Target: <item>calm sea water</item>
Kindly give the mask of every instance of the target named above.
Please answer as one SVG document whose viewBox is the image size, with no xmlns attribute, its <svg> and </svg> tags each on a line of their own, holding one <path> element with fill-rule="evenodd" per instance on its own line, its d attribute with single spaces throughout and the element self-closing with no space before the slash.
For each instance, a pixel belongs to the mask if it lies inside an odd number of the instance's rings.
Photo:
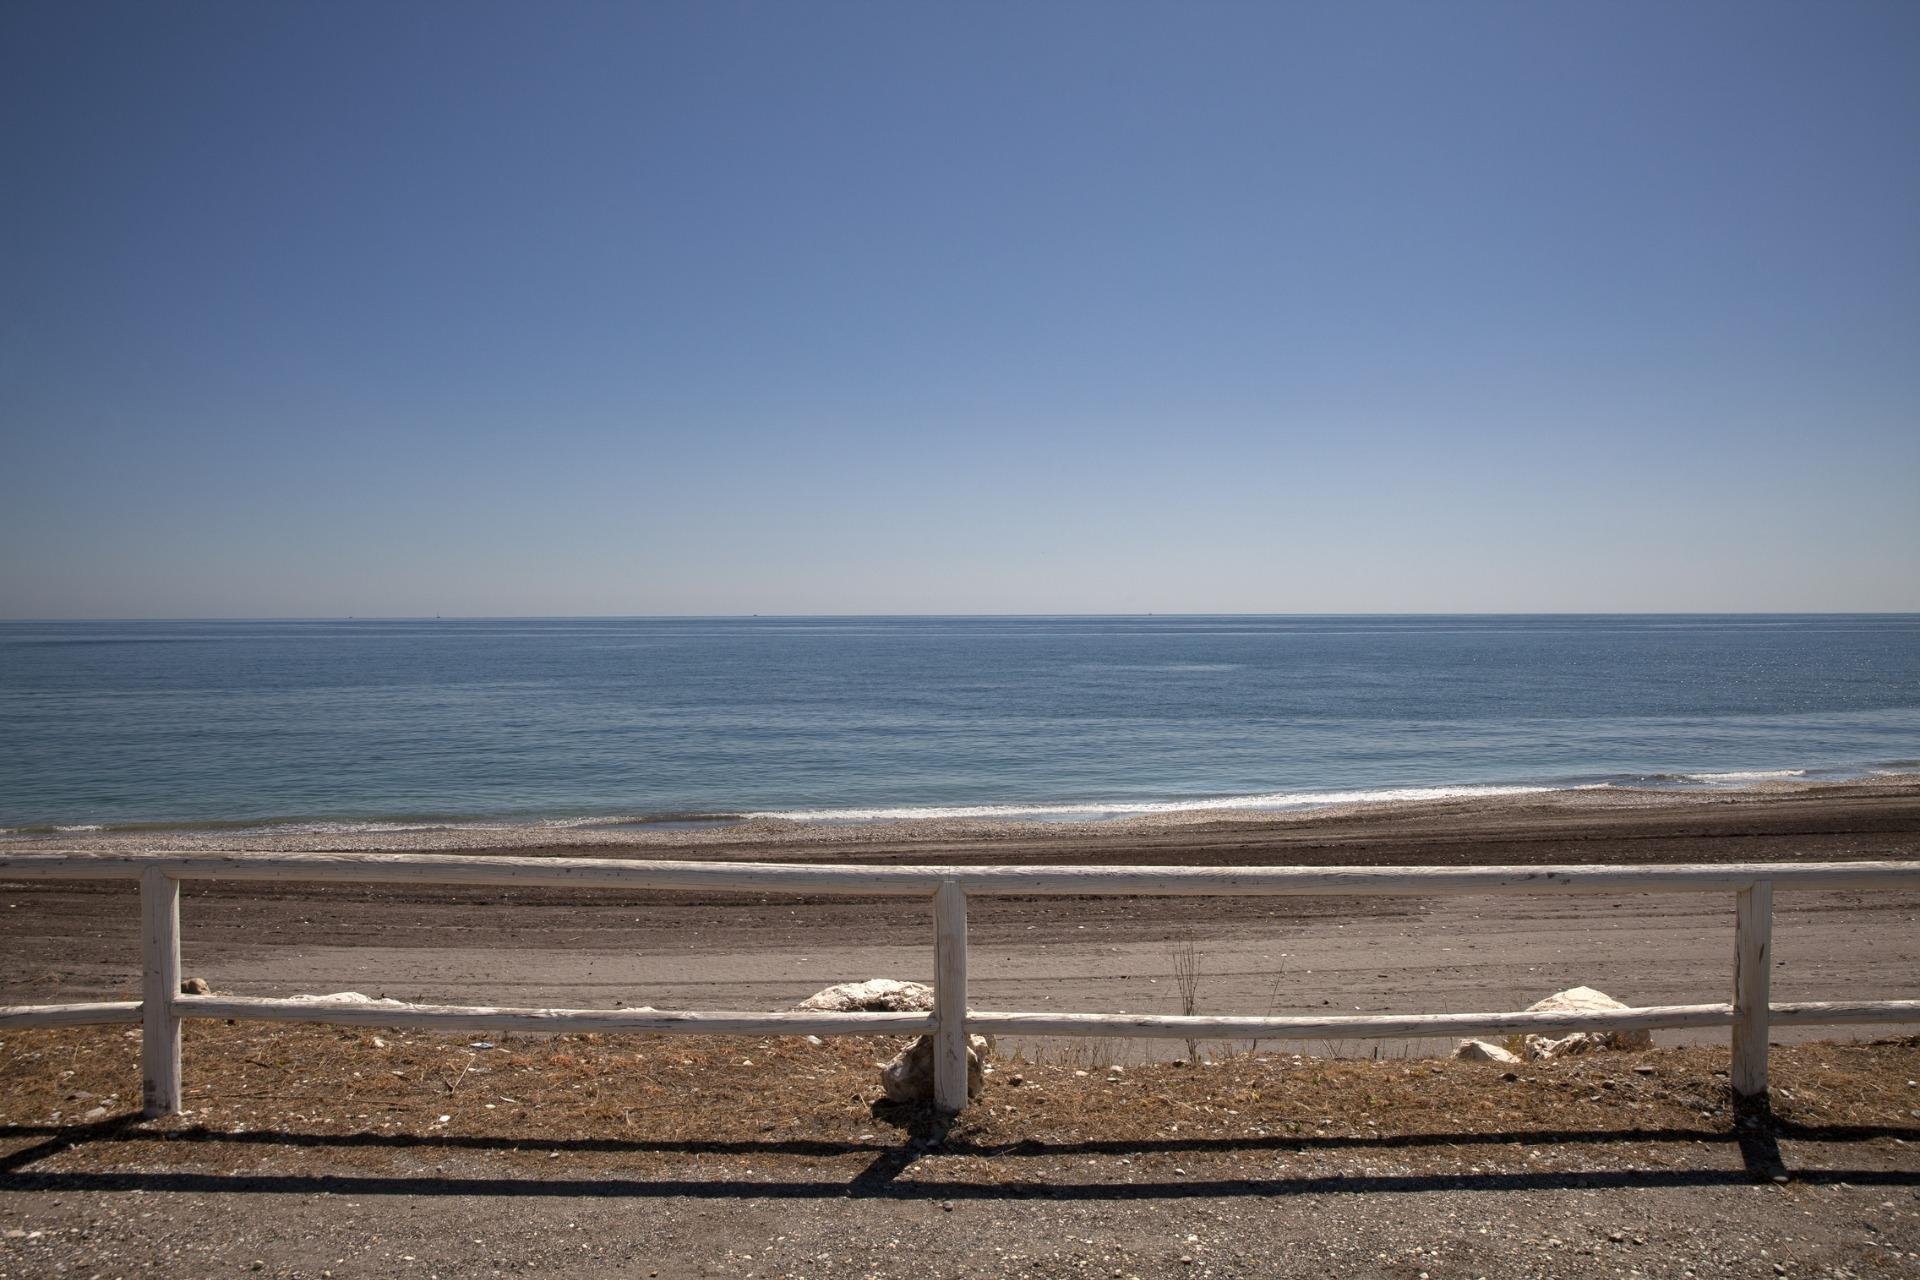
<svg viewBox="0 0 1920 1280">
<path fill-rule="evenodd" d="M 964 812 L 1088 815 L 1223 803 L 1281 808 L 1366 796 L 1609 784 L 1703 786 L 1920 768 L 1920 616 L 1227 617 L 0 623 L 0 827 L 297 821 L 331 824 L 460 820 L 597 821 L 754 812 L 866 818 Z"/>
</svg>

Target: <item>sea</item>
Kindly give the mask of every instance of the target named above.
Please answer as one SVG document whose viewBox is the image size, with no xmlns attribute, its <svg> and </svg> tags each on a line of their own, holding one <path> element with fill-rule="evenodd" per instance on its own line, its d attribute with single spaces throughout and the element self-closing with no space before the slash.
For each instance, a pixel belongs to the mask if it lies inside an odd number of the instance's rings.
<svg viewBox="0 0 1920 1280">
<path fill-rule="evenodd" d="M 948 817 L 1092 819 L 1209 808 L 1287 811 L 1337 804 L 1585 788 L 1711 789 L 1920 771 L 1920 615 L 871 617 L 0 622 L 0 836 L 144 827 L 361 831 L 529 823 L 559 827 L 721 823 L 765 814 L 808 823 Z"/>
</svg>

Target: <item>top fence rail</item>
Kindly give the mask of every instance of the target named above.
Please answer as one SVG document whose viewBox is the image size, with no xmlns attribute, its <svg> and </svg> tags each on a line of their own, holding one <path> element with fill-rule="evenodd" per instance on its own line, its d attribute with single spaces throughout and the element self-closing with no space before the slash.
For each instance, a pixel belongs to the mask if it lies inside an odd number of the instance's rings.
<svg viewBox="0 0 1920 1280">
<path fill-rule="evenodd" d="M 1530 866 L 1216 867 L 1128 866 L 883 866 L 423 854 L 210 852 L 135 854 L 44 852 L 0 856 L 0 879 L 140 879 L 149 869 L 174 880 L 343 882 L 927 897 L 949 882 L 968 895 L 1286 896 L 1700 892 L 1739 892 L 1766 880 L 1777 889 L 1862 890 L 1920 888 L 1920 861 Z"/>
</svg>

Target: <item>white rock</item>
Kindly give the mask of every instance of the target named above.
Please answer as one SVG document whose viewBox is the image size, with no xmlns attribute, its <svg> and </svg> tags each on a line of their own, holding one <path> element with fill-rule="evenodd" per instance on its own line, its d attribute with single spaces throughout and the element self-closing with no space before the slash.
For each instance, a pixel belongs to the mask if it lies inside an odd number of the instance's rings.
<svg viewBox="0 0 1920 1280">
<path fill-rule="evenodd" d="M 924 1103 L 933 1101 L 935 1079 L 932 1036 L 922 1036 L 882 1067 L 882 1083 L 887 1099 L 901 1103 Z M 991 1050 L 986 1038 L 976 1035 L 969 1035 L 967 1093 L 969 1098 L 978 1097 L 984 1086 L 983 1068 L 985 1060 Z"/>
<path fill-rule="evenodd" d="M 925 1012 L 934 1009 L 934 989 L 924 984 L 881 978 L 861 982 L 841 984 L 821 990 L 794 1006 L 795 1011 L 832 1012 Z"/>
<path fill-rule="evenodd" d="M 1632 1050 L 1652 1048 L 1651 1032 L 1644 1031 L 1577 1032 L 1557 1039 L 1532 1034 L 1525 1038 L 1526 1058 L 1540 1060 L 1601 1050 Z M 1590 1012 L 1623 1010 L 1630 1007 L 1600 991 L 1584 986 L 1558 992 L 1530 1006 L 1528 1012 Z"/>
<path fill-rule="evenodd" d="M 1503 1047 L 1484 1040 L 1466 1039 L 1459 1042 L 1451 1055 L 1453 1059 L 1492 1062 L 1511 1065 L 1521 1063 L 1523 1059 Z"/>
</svg>

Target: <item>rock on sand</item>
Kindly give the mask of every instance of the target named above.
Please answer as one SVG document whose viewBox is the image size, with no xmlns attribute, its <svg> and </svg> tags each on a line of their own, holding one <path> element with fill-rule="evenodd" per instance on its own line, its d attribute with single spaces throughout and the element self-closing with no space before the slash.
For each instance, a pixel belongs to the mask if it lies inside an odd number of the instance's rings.
<svg viewBox="0 0 1920 1280">
<path fill-rule="evenodd" d="M 900 1103 L 929 1103 L 934 1097 L 935 1074 L 932 1036 L 922 1036 L 882 1067 L 882 1085 L 888 1100 Z M 970 1099 L 978 1097 L 984 1086 L 984 1063 L 990 1051 L 988 1041 L 983 1037 L 970 1034 L 967 1064 L 967 1094 Z"/>
<path fill-rule="evenodd" d="M 1601 1050 L 1636 1050 L 1652 1048 L 1652 1034 L 1645 1030 L 1631 1031 L 1578 1032 L 1556 1039 L 1531 1034 L 1525 1038 L 1526 1058 L 1537 1060 Z M 1530 1006 L 1528 1012 L 1595 1012 L 1624 1010 L 1628 1006 L 1598 990 L 1582 986 L 1558 992 Z"/>
<path fill-rule="evenodd" d="M 840 984 L 819 991 L 794 1006 L 795 1011 L 826 1012 L 926 1012 L 934 1009 L 934 989 L 924 984 L 881 978 L 861 982 Z"/>
<path fill-rule="evenodd" d="M 1453 1059 L 1494 1062 L 1508 1065 L 1521 1063 L 1523 1059 L 1505 1048 L 1484 1040 L 1467 1039 L 1459 1042 L 1451 1055 Z"/>
</svg>

